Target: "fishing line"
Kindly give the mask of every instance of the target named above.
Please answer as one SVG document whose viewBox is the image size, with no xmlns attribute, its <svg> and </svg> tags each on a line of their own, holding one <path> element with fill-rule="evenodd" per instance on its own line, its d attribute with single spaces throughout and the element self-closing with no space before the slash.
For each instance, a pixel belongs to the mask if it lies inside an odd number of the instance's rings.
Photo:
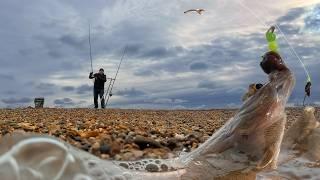
<svg viewBox="0 0 320 180">
<path fill-rule="evenodd" d="M 299 56 L 291 44 L 288 40 L 286 36 L 278 25 L 279 24 L 275 24 L 275 25 L 279 30 L 280 32 L 283 36 L 285 40 L 288 44 L 290 49 L 294 54 L 297 58 L 301 64 L 304 70 L 307 77 L 307 82 L 311 82 L 311 78 L 309 73 L 304 63 Z"/>
<path fill-rule="evenodd" d="M 305 65 L 293 47 L 277 23 L 275 23 L 275 25 L 280 32 L 284 38 L 289 47 L 289 48 L 291 51 L 297 58 L 302 66 L 307 77 L 307 82 L 311 82 L 311 78 L 309 73 Z M 267 27 L 271 27 L 260 18 L 256 13 L 247 6 L 240 0 L 238 2 L 241 6 L 247 10 L 262 24 L 266 26 Z"/>
</svg>

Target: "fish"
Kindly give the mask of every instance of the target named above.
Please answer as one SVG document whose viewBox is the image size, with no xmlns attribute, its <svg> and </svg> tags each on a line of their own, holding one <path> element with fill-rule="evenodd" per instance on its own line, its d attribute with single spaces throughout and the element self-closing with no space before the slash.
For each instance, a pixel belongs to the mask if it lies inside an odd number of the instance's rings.
<svg viewBox="0 0 320 180">
<path fill-rule="evenodd" d="M 61 140 L 51 137 L 43 135 L 23 133 L 18 133 L 4 136 L 0 142 L 0 175 L 2 180 L 27 179 L 29 180 L 34 179 L 73 179 L 77 180 L 90 179 L 144 180 L 181 179 L 185 180 L 190 179 L 255 179 L 257 173 L 266 170 L 276 168 L 286 121 L 285 106 L 291 93 L 295 83 L 295 79 L 293 73 L 288 69 L 274 71 L 268 74 L 269 80 L 265 85 L 243 104 L 234 117 L 230 119 L 216 132 L 206 141 L 193 151 L 188 153 L 181 153 L 181 155 L 172 159 L 144 159 L 136 161 L 113 161 L 103 160 L 88 153 L 72 146 Z"/>
</svg>

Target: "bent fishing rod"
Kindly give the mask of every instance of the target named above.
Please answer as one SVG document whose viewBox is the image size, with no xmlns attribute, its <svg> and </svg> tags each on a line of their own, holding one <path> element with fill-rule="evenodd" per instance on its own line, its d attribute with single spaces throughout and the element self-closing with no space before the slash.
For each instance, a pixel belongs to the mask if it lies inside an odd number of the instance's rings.
<svg viewBox="0 0 320 180">
<path fill-rule="evenodd" d="M 105 107 L 107 107 L 108 103 L 109 100 L 112 95 L 112 90 L 115 82 L 117 78 L 117 76 L 119 72 L 122 62 L 126 53 L 127 48 L 127 44 L 124 49 L 123 53 L 118 66 L 117 71 L 114 78 L 112 79 L 113 78 L 109 78 L 111 79 L 107 90 L 105 96 L 104 100 L 105 98 L 106 100 L 106 96 L 108 96 L 106 101 L 105 102 Z"/>
</svg>

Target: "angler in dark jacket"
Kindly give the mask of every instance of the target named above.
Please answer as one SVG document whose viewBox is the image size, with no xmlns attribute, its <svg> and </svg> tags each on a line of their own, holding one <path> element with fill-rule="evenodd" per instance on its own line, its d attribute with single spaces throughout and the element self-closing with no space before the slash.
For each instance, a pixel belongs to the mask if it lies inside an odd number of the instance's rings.
<svg viewBox="0 0 320 180">
<path fill-rule="evenodd" d="M 106 81 L 106 75 L 104 73 L 104 69 L 101 68 L 98 73 L 93 74 L 93 72 L 92 71 L 89 75 L 89 79 L 95 79 L 94 82 L 94 104 L 95 108 L 98 108 L 98 96 L 100 96 L 101 104 L 101 108 L 105 108 L 104 91 L 104 85 Z"/>
</svg>

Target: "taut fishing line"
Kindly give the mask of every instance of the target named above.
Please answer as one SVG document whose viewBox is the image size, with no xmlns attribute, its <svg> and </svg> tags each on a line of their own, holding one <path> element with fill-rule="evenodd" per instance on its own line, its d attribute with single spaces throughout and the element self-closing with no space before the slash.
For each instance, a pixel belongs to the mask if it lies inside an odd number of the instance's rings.
<svg viewBox="0 0 320 180">
<path fill-rule="evenodd" d="M 305 89 L 306 94 L 305 94 L 303 102 L 303 107 L 305 104 L 305 102 L 306 96 L 310 96 L 311 81 L 311 77 L 310 74 L 307 69 L 304 63 L 301 59 L 300 57 L 295 50 L 287 38 L 285 34 L 281 29 L 277 23 L 275 23 L 275 27 L 277 28 L 284 38 L 284 39 L 288 45 L 291 51 L 296 57 L 302 66 L 304 70 L 305 74 L 307 78 L 307 83 Z M 247 6 L 240 0 L 237 2 L 244 8 L 249 11 L 249 13 L 253 15 L 261 24 L 267 27 L 269 27 L 271 26 L 267 24 L 266 21 L 264 21 L 252 10 Z"/>
</svg>

